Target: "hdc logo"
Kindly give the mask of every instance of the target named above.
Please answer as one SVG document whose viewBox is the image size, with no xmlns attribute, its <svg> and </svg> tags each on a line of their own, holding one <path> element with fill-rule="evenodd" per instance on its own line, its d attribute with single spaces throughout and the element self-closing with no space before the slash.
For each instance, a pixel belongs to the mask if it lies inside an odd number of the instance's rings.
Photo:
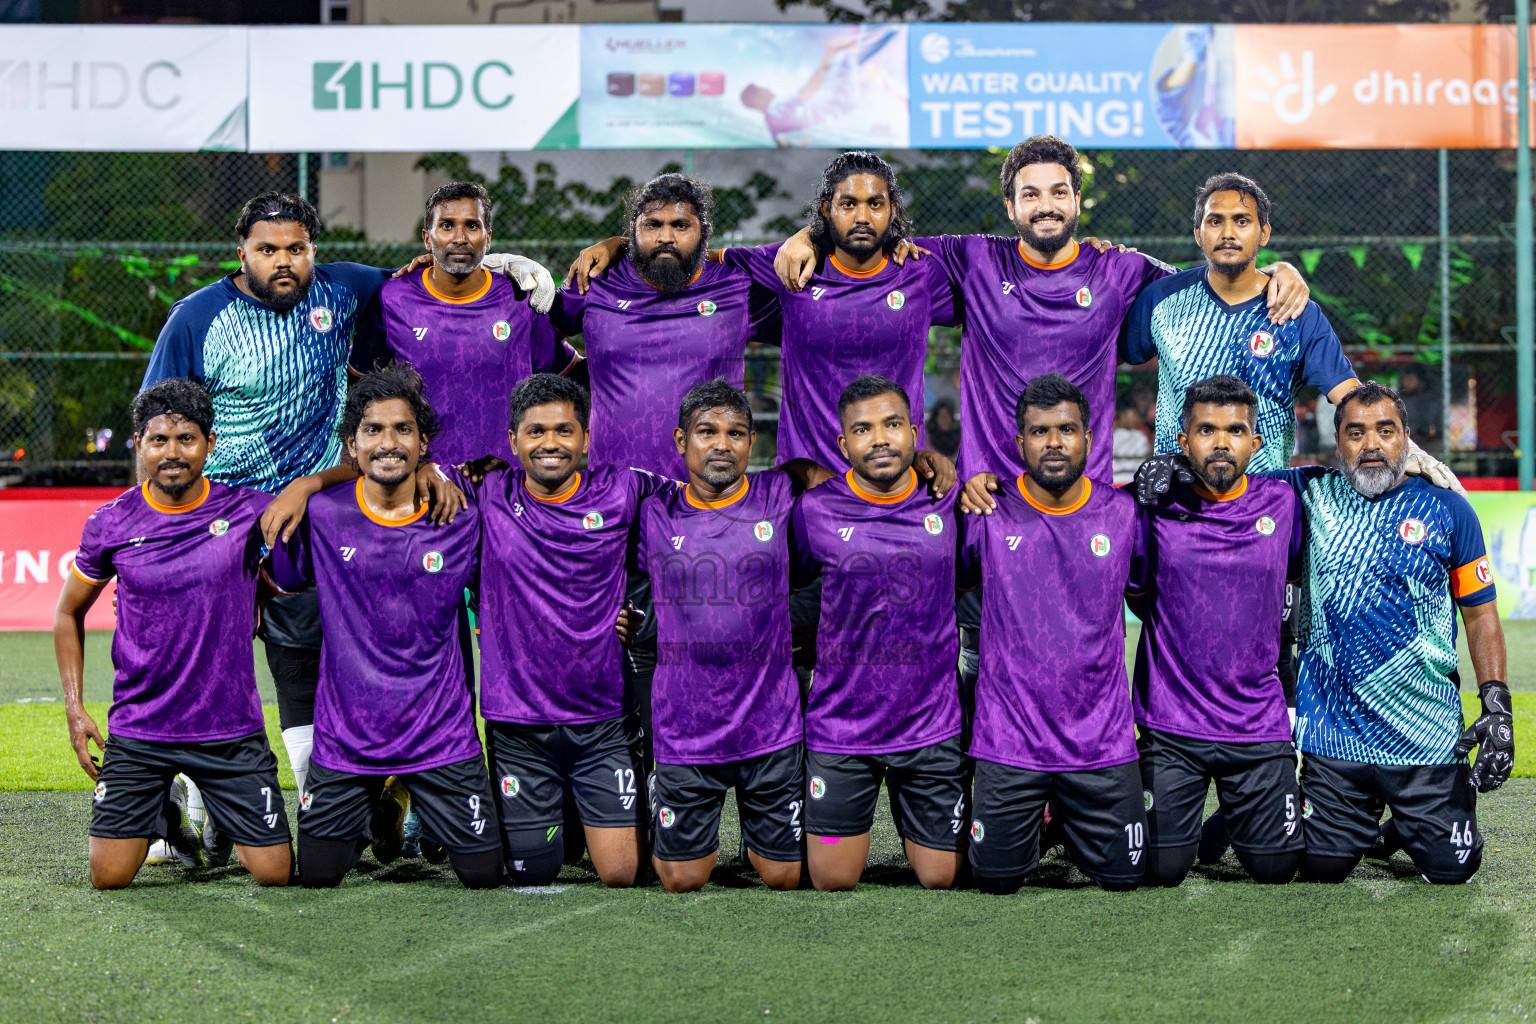
<svg viewBox="0 0 1536 1024">
<path fill-rule="evenodd" d="M 449 62 L 407 62 L 401 70 L 382 72 L 380 62 L 369 62 L 366 69 L 362 61 L 317 61 L 312 64 L 313 82 L 312 107 L 319 110 L 379 110 L 386 91 L 393 90 L 392 96 L 403 101 L 403 109 L 415 109 L 418 102 L 423 110 L 448 109 L 459 104 L 467 92 L 480 107 L 490 110 L 504 109 L 515 99 L 506 82 L 514 75 L 513 69 L 501 60 L 489 60 L 468 72 Z"/>
</svg>

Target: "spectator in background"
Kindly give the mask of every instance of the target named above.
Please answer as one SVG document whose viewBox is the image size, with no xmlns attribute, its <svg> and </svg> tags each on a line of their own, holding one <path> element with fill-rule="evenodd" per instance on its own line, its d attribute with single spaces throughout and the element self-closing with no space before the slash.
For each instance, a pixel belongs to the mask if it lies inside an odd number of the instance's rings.
<svg viewBox="0 0 1536 1024">
<path fill-rule="evenodd" d="M 935 402 L 930 411 L 926 427 L 926 437 L 929 447 L 953 460 L 958 456 L 960 437 L 960 426 L 956 416 L 955 402 L 946 397 Z"/>
<path fill-rule="evenodd" d="M 1113 465 L 1114 481 L 1117 486 L 1130 483 L 1139 465 L 1153 453 L 1151 434 L 1141 413 L 1134 402 L 1133 396 L 1120 401 L 1114 422 L 1113 444 Z"/>
<path fill-rule="evenodd" d="M 1407 423 L 1412 437 L 1423 447 L 1436 447 L 1430 442 L 1439 442 L 1443 435 L 1443 406 L 1438 373 L 1432 373 L 1430 368 L 1413 363 L 1402 370 L 1399 380 L 1399 392 L 1406 408 Z"/>
</svg>

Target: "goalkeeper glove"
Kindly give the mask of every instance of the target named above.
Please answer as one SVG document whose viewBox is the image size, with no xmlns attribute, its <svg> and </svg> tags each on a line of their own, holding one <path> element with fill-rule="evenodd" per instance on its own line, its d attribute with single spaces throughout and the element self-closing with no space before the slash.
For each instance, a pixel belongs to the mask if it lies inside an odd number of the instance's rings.
<svg viewBox="0 0 1536 1024">
<path fill-rule="evenodd" d="M 551 307 L 555 296 L 556 288 L 554 281 L 548 270 L 535 261 L 522 256 L 511 254 L 495 253 L 485 255 L 482 265 L 492 272 L 505 274 L 529 295 L 529 305 L 538 313 L 547 313 Z"/>
<path fill-rule="evenodd" d="M 1490 792 L 1500 787 L 1511 775 L 1514 755 L 1513 726 L 1511 695 L 1506 683 L 1496 680 L 1489 680 L 1479 685 L 1479 695 L 1482 705 L 1482 714 L 1461 736 L 1455 748 L 1457 759 L 1465 759 L 1475 744 L 1479 746 L 1478 754 L 1473 764 L 1469 779 L 1470 784 L 1480 792 Z"/>
<path fill-rule="evenodd" d="M 1451 489 L 1465 497 L 1466 493 L 1453 471 L 1444 463 L 1436 459 L 1415 443 L 1410 440 L 1405 472 L 1409 474 L 1422 477 L 1434 486 L 1443 489 Z"/>
<path fill-rule="evenodd" d="M 1168 491 L 1175 480 L 1187 486 L 1193 485 L 1197 480 L 1187 457 L 1182 454 L 1165 454 L 1154 456 L 1144 461 L 1136 472 L 1133 483 L 1136 499 L 1140 505 L 1149 506 L 1155 504 L 1159 498 Z"/>
</svg>

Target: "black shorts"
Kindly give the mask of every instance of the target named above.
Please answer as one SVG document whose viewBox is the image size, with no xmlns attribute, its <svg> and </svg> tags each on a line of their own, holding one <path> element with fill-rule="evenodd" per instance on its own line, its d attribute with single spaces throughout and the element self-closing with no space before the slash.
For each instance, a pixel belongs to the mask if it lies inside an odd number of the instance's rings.
<svg viewBox="0 0 1536 1024">
<path fill-rule="evenodd" d="M 718 849 L 719 822 L 727 789 L 735 788 L 743 838 L 748 849 L 771 861 L 801 861 L 803 838 L 801 813 L 804 799 L 803 745 L 798 743 L 784 749 L 744 760 L 714 765 L 657 765 L 651 780 L 655 819 L 655 857 L 665 861 L 689 861 L 709 856 Z"/>
<path fill-rule="evenodd" d="M 448 765 L 398 776 L 410 793 L 412 808 L 420 818 L 423 836 L 454 854 L 471 854 L 501 849 L 501 839 L 494 816 L 494 804 L 482 759 L 477 756 Z M 300 836 L 332 841 L 371 838 L 370 821 L 386 784 L 387 776 L 351 774 L 312 763 L 298 818 Z"/>
<path fill-rule="evenodd" d="M 1210 782 L 1215 780 L 1220 807 L 1232 846 L 1246 853 L 1273 854 L 1301 851 L 1305 844 L 1301 823 L 1301 793 L 1296 778 L 1296 750 L 1291 742 L 1233 743 L 1194 739 L 1152 729 L 1141 729 L 1138 746 L 1148 828 L 1147 839 L 1150 847 L 1180 847 L 1199 843 L 1206 797 Z"/>
<path fill-rule="evenodd" d="M 566 792 L 573 793 L 577 812 L 583 825 L 608 828 L 643 827 L 649 812 L 641 788 L 644 776 L 637 750 L 638 727 L 632 716 L 595 723 L 559 726 L 486 721 L 486 734 L 490 781 L 498 797 L 502 827 L 509 832 L 562 825 Z"/>
<path fill-rule="evenodd" d="M 881 780 L 888 788 L 893 819 L 900 837 L 927 848 L 959 851 L 963 842 L 963 827 L 968 818 L 970 762 L 957 736 L 913 751 L 875 755 L 846 755 L 806 751 L 806 776 L 805 831 L 816 836 L 844 838 L 866 834 L 872 829 Z"/>
<path fill-rule="evenodd" d="M 1101 884 L 1138 884 L 1143 877 L 1146 819 L 1138 762 L 1085 771 L 1047 772 L 1024 769 L 979 759 L 975 762 L 974 807 L 971 829 L 970 862 L 976 876 L 1003 879 L 1023 876 L 1038 867 L 1045 803 L 1051 802 L 1054 817 L 1062 818 L 1068 856 L 1082 872 Z"/>
<path fill-rule="evenodd" d="M 1421 766 L 1382 766 L 1305 754 L 1302 767 L 1303 823 L 1308 854 L 1332 857 L 1359 857 L 1376 844 L 1383 808 L 1390 808 L 1405 850 L 1423 876 L 1435 882 L 1459 882 L 1470 878 L 1480 864 L 1483 842 L 1476 820 L 1476 794 L 1468 781 L 1470 768 L 1466 762 Z"/>
<path fill-rule="evenodd" d="M 313 586 L 291 594 L 275 594 L 261 605 L 257 633 L 264 642 L 290 648 L 319 650 L 322 639 L 318 592 Z"/>
<path fill-rule="evenodd" d="M 277 761 L 262 730 L 235 739 L 190 743 L 162 743 L 112 736 L 107 740 L 103 766 L 94 791 L 89 834 L 94 837 L 120 839 L 156 837 L 161 830 L 162 813 L 176 773 L 185 773 L 197 786 L 210 816 L 224 835 L 240 846 L 261 847 L 287 844 L 290 840 L 289 825 L 277 776 Z"/>
<path fill-rule="evenodd" d="M 280 728 L 287 729 L 312 725 L 319 678 L 320 651 L 312 649 L 289 647 L 268 641 L 264 643 L 267 662 L 274 682 L 278 708 Z"/>
</svg>

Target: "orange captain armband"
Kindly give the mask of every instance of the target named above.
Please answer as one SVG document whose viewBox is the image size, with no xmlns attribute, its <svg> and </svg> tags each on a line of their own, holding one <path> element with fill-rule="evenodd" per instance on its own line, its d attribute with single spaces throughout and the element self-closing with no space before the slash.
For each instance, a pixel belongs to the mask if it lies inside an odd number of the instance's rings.
<svg viewBox="0 0 1536 1024">
<path fill-rule="evenodd" d="M 1454 569 L 1451 575 L 1451 590 L 1453 597 L 1459 600 L 1476 594 L 1493 585 L 1494 580 L 1487 555 Z"/>
</svg>

